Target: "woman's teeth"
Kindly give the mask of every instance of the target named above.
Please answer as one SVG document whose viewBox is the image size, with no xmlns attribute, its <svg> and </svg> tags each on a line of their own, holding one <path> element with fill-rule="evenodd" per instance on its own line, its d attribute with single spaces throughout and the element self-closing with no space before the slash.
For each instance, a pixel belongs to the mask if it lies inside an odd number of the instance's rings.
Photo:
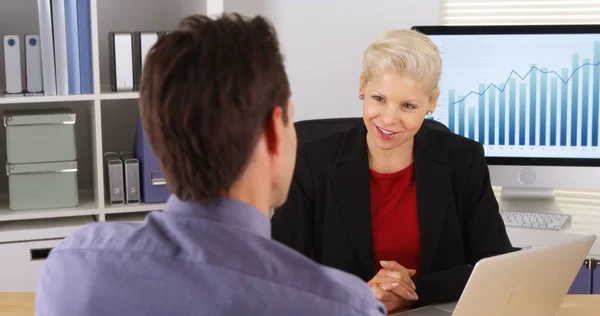
<svg viewBox="0 0 600 316">
<path fill-rule="evenodd" d="M 380 128 L 379 129 L 385 134 L 390 135 L 395 134 L 394 132 L 390 131 Z"/>
</svg>

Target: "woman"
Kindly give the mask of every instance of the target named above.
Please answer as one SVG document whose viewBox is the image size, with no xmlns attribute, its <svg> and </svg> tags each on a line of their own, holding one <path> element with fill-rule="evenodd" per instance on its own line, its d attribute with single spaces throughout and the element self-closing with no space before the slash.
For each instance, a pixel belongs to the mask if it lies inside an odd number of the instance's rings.
<svg viewBox="0 0 600 316">
<path fill-rule="evenodd" d="M 438 49 L 426 36 L 411 30 L 393 30 L 385 33 L 367 48 L 364 54 L 363 69 L 360 79 L 359 97 L 363 102 L 363 122 L 353 129 L 310 142 L 299 149 L 295 174 L 287 202 L 272 217 L 272 230 L 274 238 L 321 263 L 357 275 L 367 282 L 390 311 L 413 305 L 425 305 L 458 300 L 476 262 L 482 258 L 508 252 L 512 249 L 491 186 L 483 149 L 480 144 L 447 131 L 435 130 L 423 125 L 425 116 L 434 112 L 439 94 L 438 84 L 440 79 L 442 64 Z"/>
</svg>

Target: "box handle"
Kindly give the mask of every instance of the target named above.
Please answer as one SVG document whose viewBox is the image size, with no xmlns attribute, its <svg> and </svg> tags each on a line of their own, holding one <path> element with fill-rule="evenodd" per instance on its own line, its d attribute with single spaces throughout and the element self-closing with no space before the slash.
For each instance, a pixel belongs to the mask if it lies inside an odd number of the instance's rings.
<svg viewBox="0 0 600 316">
<path fill-rule="evenodd" d="M 76 115 L 77 114 L 73 113 L 67 115 L 67 120 L 60 121 L 49 123 L 29 123 L 13 124 L 11 125 L 18 126 L 30 126 L 51 125 L 75 125 Z M 4 118 L 4 126 L 7 127 L 12 120 L 13 120 L 12 115 L 5 115 Z"/>
<path fill-rule="evenodd" d="M 152 186 L 161 186 L 166 185 L 166 180 L 163 175 L 162 172 L 157 171 L 154 171 L 150 172 L 150 177 L 151 181 L 150 181 Z"/>
<path fill-rule="evenodd" d="M 53 248 L 42 248 L 38 249 L 30 249 L 30 253 L 31 261 L 38 260 L 46 260 L 50 253 Z"/>
<path fill-rule="evenodd" d="M 56 170 L 46 171 L 42 171 L 22 172 L 18 172 L 18 174 L 48 174 L 61 173 L 76 172 L 78 171 L 76 162 L 71 163 L 72 167 L 70 168 L 65 168 Z M 12 170 L 16 167 L 12 164 L 7 164 L 6 167 L 6 174 L 9 176 L 15 173 Z"/>
</svg>

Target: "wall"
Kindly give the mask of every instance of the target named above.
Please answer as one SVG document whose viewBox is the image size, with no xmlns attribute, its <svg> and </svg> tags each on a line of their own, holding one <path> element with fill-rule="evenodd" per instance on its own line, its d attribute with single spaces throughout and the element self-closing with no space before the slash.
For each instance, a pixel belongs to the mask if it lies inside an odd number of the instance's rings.
<svg viewBox="0 0 600 316">
<path fill-rule="evenodd" d="M 331 0 L 327 1 L 311 0 L 224 0 L 223 5 L 224 12 L 237 12 L 248 15 L 262 14 L 271 19 L 277 29 L 286 61 L 286 65 L 292 89 L 292 98 L 295 108 L 295 121 L 314 118 L 361 116 L 361 104 L 357 97 L 362 55 L 365 48 L 383 31 L 393 28 L 409 28 L 414 25 L 438 24 L 442 0 L 403 0 L 399 1 L 383 0 Z"/>
</svg>

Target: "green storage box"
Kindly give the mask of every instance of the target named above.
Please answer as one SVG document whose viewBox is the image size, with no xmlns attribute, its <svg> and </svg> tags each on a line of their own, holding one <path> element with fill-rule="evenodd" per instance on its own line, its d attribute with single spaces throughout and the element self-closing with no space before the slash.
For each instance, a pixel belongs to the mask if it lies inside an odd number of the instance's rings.
<svg viewBox="0 0 600 316">
<path fill-rule="evenodd" d="M 76 142 L 75 137 L 75 114 L 67 109 L 48 109 L 44 110 L 10 111 L 4 112 L 4 124 L 6 128 L 6 171 L 8 176 L 9 194 L 9 209 L 15 211 L 41 209 L 68 208 L 76 207 L 78 203 Z"/>
<path fill-rule="evenodd" d="M 7 163 L 15 164 L 28 163 L 70 161 L 76 161 L 75 120 L 75 114 L 65 109 L 52 109 L 50 110 L 20 111 L 5 112 L 4 117 L 4 124 L 6 128 L 7 154 Z"/>
<path fill-rule="evenodd" d="M 9 209 L 14 211 L 40 209 L 65 208 L 76 207 L 78 203 L 77 176 L 77 161 L 71 161 L 69 162 L 55 162 L 28 164 L 7 164 L 6 171 L 8 176 L 9 190 Z"/>
</svg>

